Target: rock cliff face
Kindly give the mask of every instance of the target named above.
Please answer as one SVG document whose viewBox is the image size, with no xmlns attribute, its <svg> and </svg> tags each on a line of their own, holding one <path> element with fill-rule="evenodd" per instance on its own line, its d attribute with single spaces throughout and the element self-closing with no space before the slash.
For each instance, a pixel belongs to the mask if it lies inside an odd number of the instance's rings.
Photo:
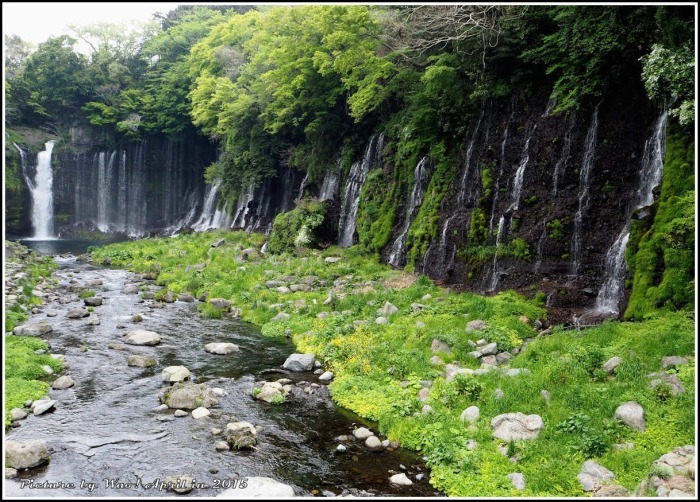
<svg viewBox="0 0 700 502">
<path fill-rule="evenodd" d="M 395 217 L 390 237 L 382 250 L 383 260 L 395 266 L 409 265 L 435 279 L 488 293 L 509 288 L 544 291 L 549 307 L 592 307 L 606 276 L 606 257 L 629 221 L 651 140 L 666 133 L 659 128 L 660 111 L 651 107 L 639 84 L 609 94 L 570 115 L 552 115 L 554 104 L 546 91 L 485 102 L 474 116 L 466 119 L 467 126 L 458 161 L 452 168 L 443 196 L 431 214 L 419 216 L 421 205 L 436 192 L 434 163 L 429 155 L 422 156 L 407 180 L 400 185 L 394 196 Z M 257 187 L 244 191 L 235 206 L 219 203 L 219 186 L 206 186 L 203 170 L 216 159 L 216 146 L 199 137 L 180 141 L 154 138 L 109 149 L 95 145 L 85 134 L 77 134 L 69 148 L 57 144 L 53 157 L 55 234 L 66 237 L 87 230 L 138 236 L 174 233 L 187 226 L 198 230 L 227 227 L 268 232 L 275 215 L 291 209 L 303 194 L 340 201 L 342 222 L 339 240 L 345 246 L 357 241 L 357 220 L 377 183 L 375 173 L 388 184 L 397 177 L 391 154 L 393 137 L 377 134 L 368 139 L 353 167 L 342 173 L 337 166 L 315 183 L 294 169 L 284 168 Z M 433 231 L 422 253 L 407 256 L 414 246 L 419 218 L 433 218 Z M 10 230 L 26 231 L 27 217 L 20 217 L 18 227 Z M 36 162 L 36 154 L 27 153 L 28 171 Z M 366 179 L 376 180 L 364 187 Z"/>
</svg>

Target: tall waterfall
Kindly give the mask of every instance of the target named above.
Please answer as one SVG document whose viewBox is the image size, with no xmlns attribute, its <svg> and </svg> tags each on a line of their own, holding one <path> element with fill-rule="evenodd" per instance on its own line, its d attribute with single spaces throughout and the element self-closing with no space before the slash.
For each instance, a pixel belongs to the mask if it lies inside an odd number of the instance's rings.
<svg viewBox="0 0 700 502">
<path fill-rule="evenodd" d="M 477 136 L 485 113 L 485 107 L 482 107 L 478 120 L 471 138 L 468 145 L 465 157 L 465 168 L 460 183 L 457 199 L 457 205 L 456 210 L 459 211 L 464 209 L 465 204 L 471 197 L 471 187 L 469 187 L 467 182 L 469 177 L 470 167 Z"/>
<path fill-rule="evenodd" d="M 493 234 L 493 227 L 496 209 L 500 191 L 500 180 L 504 171 L 506 160 L 506 145 L 509 137 L 510 123 L 514 115 L 512 114 L 505 128 L 500 151 L 499 173 L 495 180 L 495 183 L 493 191 L 493 197 L 490 220 L 489 221 L 489 236 Z"/>
<path fill-rule="evenodd" d="M 319 194 L 319 198 L 321 201 L 328 200 L 335 198 L 338 192 L 340 180 L 340 173 L 337 171 L 329 171 L 325 174 Z"/>
<path fill-rule="evenodd" d="M 578 274 L 582 256 L 581 233 L 584 214 L 588 208 L 589 202 L 589 177 L 594 161 L 597 137 L 599 103 L 594 110 L 591 121 L 585 140 L 585 145 L 583 159 L 580 171 L 580 175 L 578 203 L 578 209 L 574 218 L 574 232 L 571 251 L 572 261 L 571 271 L 574 275 Z"/>
<path fill-rule="evenodd" d="M 298 204 L 300 203 L 303 197 L 309 175 L 308 172 L 307 172 L 301 182 L 298 195 L 296 199 L 295 198 L 295 203 Z"/>
<path fill-rule="evenodd" d="M 51 161 L 52 152 L 55 141 L 49 141 L 45 143 L 45 150 L 39 153 L 37 157 L 37 164 L 35 178 L 33 182 L 30 181 L 28 174 L 26 174 L 26 157 L 23 151 L 16 145 L 20 152 L 23 172 L 31 195 L 32 203 L 32 212 L 31 217 L 34 234 L 33 238 L 39 240 L 55 239 L 54 233 L 53 208 L 53 173 Z"/>
<path fill-rule="evenodd" d="M 630 233 L 631 218 L 634 211 L 653 204 L 653 189 L 660 184 L 662 176 L 665 151 L 667 114 L 665 110 L 656 122 L 651 136 L 645 143 L 637 189 L 628 209 L 623 228 L 606 254 L 605 263 L 605 277 L 596 299 L 595 312 L 605 314 L 619 315 L 619 304 L 624 292 L 624 284 L 626 272 L 625 252 Z"/>
<path fill-rule="evenodd" d="M 362 160 L 353 164 L 351 167 L 347 182 L 345 186 L 343 198 L 341 205 L 341 212 L 339 226 L 339 246 L 344 247 L 348 247 L 353 245 L 354 236 L 359 205 L 360 193 L 368 172 L 372 167 L 381 165 L 381 157 L 384 140 L 384 133 L 381 133 L 378 137 L 373 135 L 370 140 Z"/>
<path fill-rule="evenodd" d="M 536 124 L 531 130 L 528 136 L 525 144 L 521 161 L 516 171 L 513 184 L 512 193 L 512 201 L 508 211 L 519 209 L 519 205 L 525 169 L 529 161 L 530 155 L 529 148 L 530 142 L 534 133 L 537 128 Z"/>
<path fill-rule="evenodd" d="M 392 245 L 389 258 L 389 263 L 394 266 L 398 267 L 405 259 L 405 252 L 406 236 L 422 202 L 425 191 L 428 181 L 428 162 L 427 157 L 423 157 L 418 163 L 414 171 L 414 180 L 412 190 L 406 207 L 406 211 L 403 224 L 400 233 Z"/>
</svg>

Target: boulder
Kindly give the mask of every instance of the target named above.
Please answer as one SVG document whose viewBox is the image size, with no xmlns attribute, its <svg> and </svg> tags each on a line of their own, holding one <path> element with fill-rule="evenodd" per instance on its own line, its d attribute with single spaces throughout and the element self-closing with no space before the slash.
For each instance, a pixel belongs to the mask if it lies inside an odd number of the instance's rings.
<svg viewBox="0 0 700 502">
<path fill-rule="evenodd" d="M 33 402 L 31 406 L 34 415 L 40 415 L 48 411 L 54 407 L 57 401 L 49 399 L 42 399 Z"/>
<path fill-rule="evenodd" d="M 583 488 L 583 490 L 588 492 L 595 491 L 603 485 L 615 478 L 615 475 L 609 470 L 590 459 L 583 464 L 580 472 L 577 477 Z"/>
<path fill-rule="evenodd" d="M 262 387 L 259 393 L 255 394 L 255 398 L 269 403 L 279 403 L 281 399 L 285 397 L 287 393 L 287 391 L 281 383 L 277 382 L 265 382 Z"/>
<path fill-rule="evenodd" d="M 210 414 L 209 410 L 203 407 L 199 407 L 195 409 L 194 409 L 191 414 L 194 419 L 198 419 L 203 418 L 209 415 Z"/>
<path fill-rule="evenodd" d="M 388 323 L 388 319 L 385 317 L 381 316 L 375 319 L 375 323 L 381 325 L 387 325 Z"/>
<path fill-rule="evenodd" d="M 615 411 L 614 418 L 631 428 L 643 432 L 645 429 L 645 412 L 641 405 L 632 401 L 621 404 Z"/>
<path fill-rule="evenodd" d="M 77 307 L 72 309 L 67 312 L 66 317 L 70 319 L 78 319 L 89 316 L 90 315 L 89 311 L 85 308 L 81 307 Z"/>
<path fill-rule="evenodd" d="M 401 473 L 393 475 L 389 479 L 390 483 L 397 485 L 404 486 L 409 486 L 413 484 L 413 482 L 407 477 L 405 473 Z"/>
<path fill-rule="evenodd" d="M 257 432 L 254 426 L 248 422 L 236 422 L 227 424 L 226 433 L 226 441 L 233 447 L 237 449 L 252 449 L 257 443 Z"/>
<path fill-rule="evenodd" d="M 689 361 L 686 357 L 678 356 L 666 356 L 661 359 L 661 366 L 663 369 L 674 368 L 678 366 L 684 365 L 689 363 Z"/>
<path fill-rule="evenodd" d="M 228 443 L 224 441 L 219 441 L 215 442 L 215 447 L 216 451 L 229 451 L 230 447 Z"/>
<path fill-rule="evenodd" d="M 498 415 L 491 420 L 492 432 L 493 437 L 507 441 L 529 440 L 537 438 L 544 424 L 541 417 L 535 414 L 531 415 L 525 415 L 519 412 L 517 413 L 510 413 Z"/>
<path fill-rule="evenodd" d="M 616 356 L 611 358 L 603 364 L 603 370 L 607 372 L 607 373 L 611 375 L 615 373 L 617 368 L 623 360 L 620 357 Z"/>
<path fill-rule="evenodd" d="M 370 437 L 374 435 L 370 430 L 364 427 L 360 427 L 360 428 L 353 430 L 353 434 L 355 438 L 361 440 L 365 440 Z"/>
<path fill-rule="evenodd" d="M 511 473 L 506 476 L 510 480 L 513 487 L 518 490 L 525 490 L 525 479 L 523 473 Z"/>
<path fill-rule="evenodd" d="M 191 410 L 200 407 L 208 408 L 218 404 L 218 400 L 212 390 L 204 384 L 181 383 L 177 383 L 162 392 L 161 397 L 161 402 L 167 404 L 169 408 Z"/>
<path fill-rule="evenodd" d="M 50 458 L 48 449 L 45 443 L 37 440 L 23 441 L 21 442 L 17 441 L 9 440 L 5 442 L 5 462 L 7 467 L 19 470 L 26 469 L 38 466 L 49 461 Z"/>
<path fill-rule="evenodd" d="M 381 308 L 379 313 L 384 317 L 388 318 L 389 317 L 393 314 L 399 311 L 399 309 L 395 306 L 389 302 L 385 302 L 384 306 Z"/>
<path fill-rule="evenodd" d="M 226 311 L 230 310 L 231 306 L 232 306 L 232 302 L 223 298 L 211 298 L 213 299 L 209 299 L 208 303 L 213 306 L 222 310 Z"/>
<path fill-rule="evenodd" d="M 482 356 L 496 355 L 498 352 L 497 343 L 488 343 L 480 348 L 479 351 L 480 352 Z"/>
<path fill-rule="evenodd" d="M 480 331 L 486 328 L 488 326 L 487 325 L 486 321 L 480 320 L 474 320 L 467 323 L 466 328 L 467 333 L 470 333 L 476 331 Z"/>
<path fill-rule="evenodd" d="M 191 294 L 185 293 L 179 295 L 178 300 L 183 302 L 187 302 L 189 303 L 194 302 L 194 298 Z"/>
<path fill-rule="evenodd" d="M 479 419 L 480 415 L 480 409 L 476 406 L 470 406 L 463 411 L 460 417 L 461 421 L 464 422 L 474 423 Z"/>
<path fill-rule="evenodd" d="M 431 344 L 431 352 L 438 352 L 451 353 L 451 349 L 449 345 L 443 341 L 434 338 Z"/>
<path fill-rule="evenodd" d="M 189 413 L 183 410 L 178 409 L 174 412 L 174 416 L 179 418 L 188 416 L 189 414 Z"/>
<path fill-rule="evenodd" d="M 341 259 L 341 257 L 336 257 L 330 256 L 325 258 L 325 262 L 328 263 L 336 263 L 340 261 Z"/>
<path fill-rule="evenodd" d="M 142 345 L 150 346 L 154 346 L 160 343 L 161 340 L 159 335 L 155 332 L 143 330 L 134 330 L 127 332 L 124 342 L 128 344 L 135 345 L 144 346 Z"/>
<path fill-rule="evenodd" d="M 206 352 L 219 355 L 227 355 L 239 351 L 239 347 L 233 343 L 221 342 L 212 343 L 206 344 L 204 348 Z"/>
<path fill-rule="evenodd" d="M 128 284 L 122 289 L 122 293 L 125 294 L 138 294 L 139 292 L 139 286 L 135 284 Z"/>
<path fill-rule="evenodd" d="M 506 364 L 511 360 L 513 356 L 511 353 L 507 352 L 501 352 L 496 355 L 496 360 L 497 364 Z"/>
<path fill-rule="evenodd" d="M 25 419 L 28 415 L 27 412 L 22 409 L 18 408 L 14 408 L 10 410 L 10 413 L 12 421 L 16 421 Z"/>
<path fill-rule="evenodd" d="M 181 494 L 189 493 L 194 488 L 195 479 L 189 476 L 185 475 L 179 476 L 172 476 L 166 477 L 163 481 L 163 485 L 166 490 L 172 491 L 176 493 Z"/>
<path fill-rule="evenodd" d="M 310 371 L 313 369 L 315 358 L 315 354 L 303 354 L 295 353 L 290 355 L 284 363 L 283 368 L 288 370 L 297 372 L 306 371 Z"/>
<path fill-rule="evenodd" d="M 171 366 L 163 369 L 162 372 L 162 381 L 167 382 L 174 383 L 181 382 L 185 380 L 190 378 L 190 371 L 186 367 L 182 366 Z"/>
<path fill-rule="evenodd" d="M 18 326 L 13 329 L 13 334 L 19 336 L 39 336 L 53 331 L 52 325 L 47 322 L 43 321 L 38 323 L 28 323 Z"/>
<path fill-rule="evenodd" d="M 294 490 L 291 486 L 287 485 L 268 477 L 246 477 L 241 479 L 241 481 L 245 480 L 245 488 L 241 484 L 225 490 L 216 496 L 217 498 L 232 499 L 244 499 L 249 500 L 258 499 L 281 498 L 290 498 L 295 496 Z"/>
<path fill-rule="evenodd" d="M 154 366 L 158 363 L 154 358 L 146 356 L 138 355 L 132 355 L 128 357 L 127 365 L 133 367 L 147 367 Z"/>
<path fill-rule="evenodd" d="M 375 451 L 379 451 L 384 449 L 384 448 L 380 439 L 373 435 L 371 436 L 370 436 L 365 440 L 365 444 L 370 450 Z"/>
<path fill-rule="evenodd" d="M 61 376 L 52 383 L 52 388 L 58 390 L 63 390 L 71 387 L 75 385 L 75 381 L 68 376 Z"/>
<path fill-rule="evenodd" d="M 225 243 L 225 238 L 221 238 L 211 244 L 211 248 L 215 248 L 219 247 Z"/>
<path fill-rule="evenodd" d="M 333 379 L 334 375 L 333 373 L 329 371 L 325 371 L 324 373 L 319 376 L 319 381 L 325 382 L 329 382 Z"/>
<path fill-rule="evenodd" d="M 94 296 L 92 297 L 88 297 L 83 299 L 85 305 L 94 307 L 97 306 L 101 306 L 103 302 L 103 298 L 98 296 Z"/>
<path fill-rule="evenodd" d="M 277 322 L 278 321 L 285 321 L 289 319 L 291 317 L 290 314 L 283 312 L 279 312 L 278 314 L 271 319 L 271 321 Z"/>
</svg>

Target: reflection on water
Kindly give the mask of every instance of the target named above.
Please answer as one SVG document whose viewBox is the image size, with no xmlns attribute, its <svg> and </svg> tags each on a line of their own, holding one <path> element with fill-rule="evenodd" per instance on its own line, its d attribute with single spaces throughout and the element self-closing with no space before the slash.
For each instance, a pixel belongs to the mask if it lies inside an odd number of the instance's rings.
<svg viewBox="0 0 700 502">
<path fill-rule="evenodd" d="M 101 246 L 112 243 L 128 240 L 128 238 L 123 236 L 111 236 L 107 238 L 99 240 L 84 240 L 62 239 L 41 240 L 29 239 L 20 239 L 18 242 L 42 255 L 51 255 L 69 253 L 78 255 L 86 252 L 89 246 Z"/>
</svg>

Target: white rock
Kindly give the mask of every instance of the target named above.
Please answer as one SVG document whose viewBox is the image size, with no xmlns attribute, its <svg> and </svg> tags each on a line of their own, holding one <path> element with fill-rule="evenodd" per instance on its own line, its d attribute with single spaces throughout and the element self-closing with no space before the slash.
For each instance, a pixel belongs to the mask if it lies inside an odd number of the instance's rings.
<svg viewBox="0 0 700 502">
<path fill-rule="evenodd" d="M 462 422 L 468 421 L 469 423 L 473 423 L 477 421 L 480 416 L 480 409 L 476 406 L 470 406 L 463 411 L 460 417 Z"/>
<path fill-rule="evenodd" d="M 287 485 L 268 477 L 242 477 L 241 480 L 245 480 L 245 487 L 239 485 L 234 488 L 230 488 L 225 490 L 216 496 L 217 498 L 232 499 L 249 499 L 286 498 L 290 498 L 295 496 L 294 490 L 291 486 Z"/>
<path fill-rule="evenodd" d="M 518 490 L 525 490 L 525 479 L 523 473 L 511 473 L 507 475 L 507 476 L 514 488 Z"/>
<path fill-rule="evenodd" d="M 373 434 L 369 429 L 362 427 L 359 428 L 354 430 L 353 433 L 354 437 L 360 440 L 364 440 L 374 435 Z"/>
<path fill-rule="evenodd" d="M 333 372 L 327 371 L 325 372 L 319 376 L 319 380 L 323 382 L 328 382 L 332 380 L 334 376 Z"/>
<path fill-rule="evenodd" d="M 615 411 L 614 418 L 631 428 L 640 431 L 645 431 L 645 411 L 642 406 L 635 402 L 629 401 L 619 406 Z"/>
<path fill-rule="evenodd" d="M 389 478 L 389 480 L 392 484 L 404 486 L 409 486 L 413 484 L 413 483 L 404 473 L 400 473 L 394 475 Z"/>
<path fill-rule="evenodd" d="M 310 371 L 313 369 L 315 358 L 315 354 L 304 354 L 296 353 L 292 354 L 288 357 L 283 365 L 284 369 L 300 372 L 303 371 Z"/>
<path fill-rule="evenodd" d="M 33 402 L 31 406 L 34 415 L 40 415 L 48 411 L 54 407 L 57 401 L 49 399 L 42 399 Z"/>
<path fill-rule="evenodd" d="M 206 344 L 204 348 L 206 352 L 219 355 L 227 355 L 239 351 L 239 347 L 232 343 L 217 342 L 219 343 L 212 343 Z"/>
<path fill-rule="evenodd" d="M 365 441 L 365 445 L 371 450 L 376 451 L 383 449 L 382 442 L 375 436 L 373 435 L 368 437 Z"/>
<path fill-rule="evenodd" d="M 209 415 L 211 413 L 208 409 L 201 407 L 194 409 L 191 414 L 194 419 L 198 419 L 203 418 Z"/>
<path fill-rule="evenodd" d="M 185 380 L 190 378 L 190 373 L 188 369 L 183 366 L 170 366 L 162 370 L 162 381 L 172 383 L 181 382 Z"/>
<path fill-rule="evenodd" d="M 517 413 L 510 413 L 498 415 L 492 419 L 491 424 L 493 431 L 493 437 L 507 441 L 516 440 L 514 441 L 536 439 L 544 425 L 542 419 L 539 415 L 526 415 L 519 412 Z"/>
<path fill-rule="evenodd" d="M 61 376 L 52 383 L 52 388 L 58 390 L 63 390 L 71 387 L 75 385 L 74 380 L 68 376 Z"/>
<path fill-rule="evenodd" d="M 127 332 L 124 342 L 128 344 L 135 345 L 144 345 L 153 346 L 159 344 L 161 340 L 160 336 L 155 332 L 143 330 L 135 330 Z"/>
</svg>

